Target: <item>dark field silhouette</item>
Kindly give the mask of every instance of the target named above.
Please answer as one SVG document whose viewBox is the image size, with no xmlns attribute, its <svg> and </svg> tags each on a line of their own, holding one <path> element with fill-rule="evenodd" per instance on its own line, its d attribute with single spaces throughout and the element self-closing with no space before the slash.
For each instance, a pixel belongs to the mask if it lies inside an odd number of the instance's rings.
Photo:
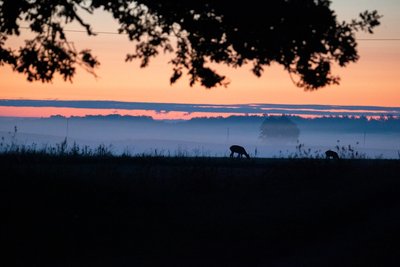
<svg viewBox="0 0 400 267">
<path fill-rule="evenodd" d="M 228 158 L 142 157 L 61 157 L 37 155 L 0 155 L 1 180 L 2 244 L 6 246 L 1 261 L 12 260 L 12 266 L 383 266 L 397 266 L 400 234 L 400 180 L 398 176 L 400 165 L 398 160 L 352 160 L 330 161 L 323 159 L 254 159 L 243 161 L 233 161 Z"/>
</svg>

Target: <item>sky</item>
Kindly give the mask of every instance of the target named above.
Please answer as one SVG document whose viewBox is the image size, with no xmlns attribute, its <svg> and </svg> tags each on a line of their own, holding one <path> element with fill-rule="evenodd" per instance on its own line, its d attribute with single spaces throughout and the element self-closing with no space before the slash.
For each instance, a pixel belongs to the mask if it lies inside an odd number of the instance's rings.
<svg viewBox="0 0 400 267">
<path fill-rule="evenodd" d="M 127 63 L 124 60 L 127 53 L 133 52 L 134 46 L 124 35 L 110 34 L 100 34 L 95 37 L 87 37 L 84 33 L 68 32 L 68 38 L 73 41 L 78 50 L 90 47 L 101 63 L 100 67 L 96 70 L 97 78 L 80 68 L 72 82 L 65 82 L 58 76 L 52 83 L 28 82 L 22 74 L 14 73 L 9 66 L 0 66 L 0 99 L 75 100 L 108 100 L 134 102 L 212 104 L 247 104 L 251 103 L 296 104 L 349 105 L 400 107 L 400 27 L 400 0 L 332 0 L 332 7 L 339 19 L 348 21 L 364 10 L 377 10 L 382 15 L 381 24 L 372 35 L 360 34 L 358 44 L 360 60 L 343 68 L 334 67 L 334 73 L 341 77 L 340 85 L 329 86 L 315 91 L 309 92 L 295 86 L 287 73 L 277 64 L 265 69 L 262 77 L 258 78 L 251 73 L 249 65 L 238 69 L 233 69 L 218 65 L 217 70 L 229 78 L 230 84 L 226 87 L 206 89 L 198 85 L 190 87 L 186 76 L 171 86 L 169 80 L 173 68 L 168 63 L 171 55 L 162 55 L 152 60 L 149 67 L 141 68 L 139 60 Z M 98 12 L 86 19 L 92 24 L 94 31 L 109 32 L 116 32 L 118 27 L 109 14 Z M 10 40 L 11 46 L 16 49 L 27 35 L 25 32 L 20 38 Z M 82 29 L 70 24 L 66 29 L 73 30 Z M 374 39 L 398 39 L 396 40 L 366 40 L 363 38 Z"/>
</svg>

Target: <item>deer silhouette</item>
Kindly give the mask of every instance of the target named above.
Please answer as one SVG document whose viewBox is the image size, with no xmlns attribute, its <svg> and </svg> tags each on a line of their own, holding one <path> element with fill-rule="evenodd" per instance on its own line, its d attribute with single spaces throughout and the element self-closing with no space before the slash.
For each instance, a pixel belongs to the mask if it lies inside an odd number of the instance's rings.
<svg viewBox="0 0 400 267">
<path fill-rule="evenodd" d="M 249 159 L 250 157 L 248 153 L 246 151 L 244 147 L 237 145 L 232 145 L 230 148 L 231 153 L 230 155 L 231 159 L 234 155 L 234 153 L 237 153 L 237 157 L 240 158 L 244 155 Z"/>
<path fill-rule="evenodd" d="M 334 151 L 330 150 L 327 150 L 325 153 L 327 159 L 339 159 L 338 153 Z"/>
</svg>

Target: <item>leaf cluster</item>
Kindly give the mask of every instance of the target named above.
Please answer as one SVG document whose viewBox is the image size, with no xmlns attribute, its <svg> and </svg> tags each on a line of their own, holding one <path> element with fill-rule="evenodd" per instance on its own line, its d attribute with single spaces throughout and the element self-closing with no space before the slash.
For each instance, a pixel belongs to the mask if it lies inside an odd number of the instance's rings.
<svg viewBox="0 0 400 267">
<path fill-rule="evenodd" d="M 51 81 L 57 71 L 66 80 L 71 80 L 76 71 L 76 64 L 95 74 L 94 69 L 100 64 L 89 49 L 78 52 L 66 38 L 65 25 L 77 21 L 89 35 L 95 35 L 90 25 L 83 20 L 81 14 L 87 13 L 91 14 L 98 9 L 111 13 L 119 25 L 119 33 L 124 34 L 136 44 L 135 51 L 127 54 L 126 61 L 140 59 L 142 68 L 148 66 L 151 58 L 158 56 L 160 52 L 173 53 L 170 62 L 172 66 L 171 83 L 175 83 L 185 72 L 189 77 L 190 86 L 198 83 L 207 88 L 228 84 L 227 78 L 210 67 L 214 64 L 223 64 L 235 68 L 248 64 L 252 64 L 252 72 L 257 76 L 262 76 L 265 67 L 275 63 L 280 64 L 290 75 L 296 85 L 307 90 L 312 90 L 340 82 L 339 78 L 332 73 L 332 64 L 337 64 L 342 67 L 359 59 L 355 35 L 357 31 L 373 32 L 381 17 L 376 11 L 361 13 L 359 18 L 348 22 L 339 22 L 329 0 L 277 0 L 266 3 L 253 0 L 239 3 L 223 0 L 208 1 L 156 0 L 117 1 L 103 0 L 58 0 L 52 1 L 36 0 L 2 0 L 0 4 L 0 64 L 9 64 L 17 71 L 25 74 L 30 81 L 39 80 L 46 82 Z M 36 37 L 17 50 L 6 47 L 7 37 L 19 34 L 25 24 Z"/>
</svg>

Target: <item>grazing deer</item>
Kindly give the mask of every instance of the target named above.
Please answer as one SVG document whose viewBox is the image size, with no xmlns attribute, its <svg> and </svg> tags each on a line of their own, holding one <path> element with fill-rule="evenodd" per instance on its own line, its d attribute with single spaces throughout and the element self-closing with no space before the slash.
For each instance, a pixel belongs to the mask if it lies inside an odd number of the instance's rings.
<svg viewBox="0 0 400 267">
<path fill-rule="evenodd" d="M 230 148 L 231 153 L 230 155 L 231 159 L 234 155 L 234 153 L 238 153 L 237 154 L 238 159 L 240 156 L 240 158 L 244 155 L 249 159 L 250 157 L 248 153 L 246 151 L 244 147 L 237 145 L 232 145 Z"/>
<path fill-rule="evenodd" d="M 335 159 L 339 159 L 338 153 L 334 151 L 330 150 L 327 150 L 325 153 L 327 159 L 332 159 L 330 158 Z"/>
</svg>

